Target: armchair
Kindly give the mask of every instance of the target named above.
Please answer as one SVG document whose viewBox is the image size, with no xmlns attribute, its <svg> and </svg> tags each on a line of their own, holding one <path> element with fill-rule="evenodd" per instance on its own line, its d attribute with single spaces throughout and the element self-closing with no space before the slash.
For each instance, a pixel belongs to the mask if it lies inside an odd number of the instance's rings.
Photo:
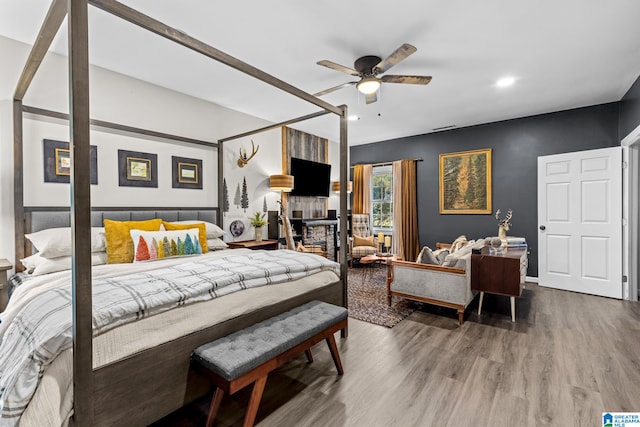
<svg viewBox="0 0 640 427">
<path fill-rule="evenodd" d="M 350 265 L 352 268 L 354 259 L 359 259 L 365 256 L 375 254 L 378 246 L 376 237 L 372 233 L 370 216 L 367 214 L 353 214 L 351 220 L 351 232 L 352 234 L 349 240 L 349 247 Z"/>
</svg>

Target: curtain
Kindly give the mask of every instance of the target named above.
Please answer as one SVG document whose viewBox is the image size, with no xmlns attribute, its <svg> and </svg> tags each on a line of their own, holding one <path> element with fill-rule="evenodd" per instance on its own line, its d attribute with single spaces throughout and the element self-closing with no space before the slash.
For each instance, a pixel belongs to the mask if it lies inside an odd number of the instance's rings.
<svg viewBox="0 0 640 427">
<path fill-rule="evenodd" d="M 372 169 L 372 165 L 369 164 L 365 165 L 356 165 L 354 168 L 354 184 L 353 182 L 354 190 L 354 196 L 353 213 L 360 214 L 369 214 L 371 206 L 371 189 Z"/>
<path fill-rule="evenodd" d="M 393 223 L 394 229 L 392 245 L 392 252 L 399 255 L 405 260 L 410 261 L 415 261 L 419 251 L 419 243 L 417 213 L 416 163 L 416 160 L 399 160 L 392 163 L 393 187 Z"/>
</svg>

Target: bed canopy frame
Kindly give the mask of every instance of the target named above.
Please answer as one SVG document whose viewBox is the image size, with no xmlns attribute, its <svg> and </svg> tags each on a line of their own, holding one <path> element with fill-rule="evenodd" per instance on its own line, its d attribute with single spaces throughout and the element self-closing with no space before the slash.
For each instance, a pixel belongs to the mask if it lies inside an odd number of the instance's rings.
<svg viewBox="0 0 640 427">
<path fill-rule="evenodd" d="M 262 81 L 321 108 L 319 112 L 226 138 L 218 141 L 218 207 L 222 198 L 223 158 L 220 154 L 223 142 L 331 113 L 340 117 L 340 188 L 347 189 L 347 105 L 334 106 L 279 79 L 182 32 L 114 0 L 52 0 L 51 4 L 15 89 L 13 101 L 14 151 L 15 186 L 14 190 L 16 250 L 16 259 L 25 249 L 17 242 L 24 238 L 23 155 L 23 116 L 24 112 L 69 119 L 71 170 L 70 184 L 71 196 L 71 221 L 73 253 L 72 270 L 73 360 L 74 414 L 70 420 L 73 425 L 86 426 L 94 424 L 92 329 L 92 294 L 90 233 L 91 217 L 89 154 L 91 125 L 104 127 L 187 142 L 200 143 L 204 141 L 187 141 L 183 138 L 89 119 L 89 108 L 88 4 L 93 6 Z M 68 22 L 69 96 L 69 115 L 23 106 L 23 99 L 38 69 L 65 17 Z M 347 192 L 342 190 L 340 194 L 340 245 L 347 248 Z M 340 251 L 341 276 L 343 305 L 346 305 L 346 251 Z M 204 142 L 215 148 L 216 144 Z"/>
</svg>

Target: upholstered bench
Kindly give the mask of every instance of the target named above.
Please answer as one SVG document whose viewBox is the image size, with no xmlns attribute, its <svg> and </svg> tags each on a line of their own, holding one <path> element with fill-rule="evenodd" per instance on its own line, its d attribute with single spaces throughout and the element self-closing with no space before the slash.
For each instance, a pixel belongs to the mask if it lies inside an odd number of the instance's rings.
<svg viewBox="0 0 640 427">
<path fill-rule="evenodd" d="M 302 352 L 306 352 L 309 362 L 313 361 L 310 348 L 324 339 L 328 345 L 339 376 L 344 373 L 333 333 L 347 327 L 347 309 L 319 301 L 313 301 L 201 346 L 193 352 L 192 359 L 196 367 L 217 387 L 211 403 L 206 425 L 211 427 L 224 394 L 232 394 L 250 384 L 255 382 L 244 421 L 244 426 L 253 426 L 268 374 Z"/>
</svg>

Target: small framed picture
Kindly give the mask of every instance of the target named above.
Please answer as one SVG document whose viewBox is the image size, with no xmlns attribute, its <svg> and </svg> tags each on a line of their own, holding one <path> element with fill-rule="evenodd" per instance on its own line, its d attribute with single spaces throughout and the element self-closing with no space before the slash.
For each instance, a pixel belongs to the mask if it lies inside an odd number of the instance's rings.
<svg viewBox="0 0 640 427">
<path fill-rule="evenodd" d="M 127 177 L 128 180 L 132 180 L 151 181 L 152 177 L 151 168 L 152 168 L 151 161 L 152 160 L 133 157 L 126 157 Z"/>
<path fill-rule="evenodd" d="M 157 165 L 157 155 L 155 154 L 129 151 L 125 150 L 118 150 L 118 162 L 119 186 L 147 187 L 158 188 L 157 180 L 158 178 Z"/>
<path fill-rule="evenodd" d="M 201 189 L 203 188 L 202 179 L 202 160 L 172 156 L 172 188 L 180 188 Z"/>
<path fill-rule="evenodd" d="M 70 156 L 70 150 L 59 148 L 55 148 L 55 174 L 59 176 L 70 176 L 71 163 Z"/>
<path fill-rule="evenodd" d="M 71 163 L 70 151 L 68 142 L 44 139 L 43 146 L 44 181 L 55 183 L 70 183 Z M 97 186 L 97 147 L 91 144 L 90 149 L 90 183 Z"/>
</svg>

